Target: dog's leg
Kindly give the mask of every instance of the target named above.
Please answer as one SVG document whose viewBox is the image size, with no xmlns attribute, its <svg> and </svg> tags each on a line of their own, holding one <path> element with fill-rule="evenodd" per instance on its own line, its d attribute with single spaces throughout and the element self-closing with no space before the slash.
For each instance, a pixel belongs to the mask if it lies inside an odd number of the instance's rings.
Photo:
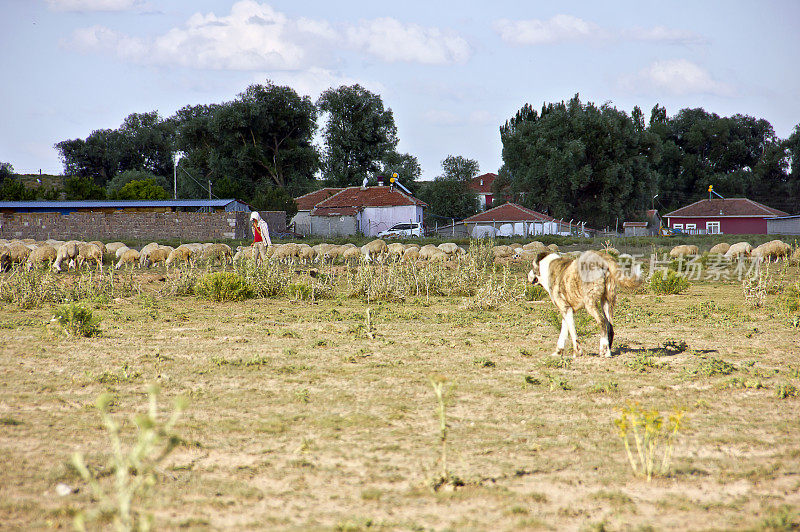
<svg viewBox="0 0 800 532">
<path fill-rule="evenodd" d="M 595 320 L 599 326 L 601 335 L 599 349 L 599 356 L 611 356 L 610 346 L 613 339 L 613 328 L 605 312 L 605 308 L 601 311 L 599 307 L 590 304 L 585 307 L 587 311 Z"/>
<path fill-rule="evenodd" d="M 564 350 L 567 338 L 569 333 L 568 330 L 568 323 L 566 318 L 566 314 L 562 315 L 561 329 L 557 344 L 557 350 L 553 355 L 561 356 Z"/>
<path fill-rule="evenodd" d="M 567 324 L 569 333 L 571 337 L 573 346 L 573 350 L 574 356 L 582 356 L 582 351 L 578 343 L 575 323 L 574 320 L 574 312 L 571 307 L 567 309 L 566 314 L 564 319 Z"/>
</svg>

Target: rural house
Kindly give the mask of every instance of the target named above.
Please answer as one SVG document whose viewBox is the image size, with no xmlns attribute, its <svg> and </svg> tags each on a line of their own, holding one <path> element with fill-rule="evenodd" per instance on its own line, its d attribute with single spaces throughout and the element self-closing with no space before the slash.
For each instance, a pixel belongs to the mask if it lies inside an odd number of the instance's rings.
<svg viewBox="0 0 800 532">
<path fill-rule="evenodd" d="M 497 176 L 495 173 L 487 173 L 476 177 L 471 180 L 468 185 L 468 188 L 478 196 L 480 210 L 484 211 L 492 207 L 493 197 L 492 185 Z"/>
<path fill-rule="evenodd" d="M 505 203 L 455 223 L 437 227 L 436 232 L 443 236 L 455 236 L 479 238 L 489 237 L 528 236 L 555 234 L 567 235 L 574 234 L 583 235 L 587 231 L 581 224 L 555 219 L 549 216 L 513 203 Z"/>
<path fill-rule="evenodd" d="M 427 204 L 393 186 L 379 186 L 369 187 L 348 187 L 316 204 L 309 213 L 309 234 L 317 236 L 346 236 L 358 233 L 368 236 L 373 236 L 399 223 L 408 222 L 423 222 L 423 210 Z"/>
<path fill-rule="evenodd" d="M 746 198 L 715 198 L 701 200 L 671 212 L 665 215 L 666 227 L 688 234 L 767 234 L 767 219 L 789 214 Z"/>
<path fill-rule="evenodd" d="M 290 230 L 300 235 L 307 236 L 311 234 L 311 225 L 310 214 L 312 209 L 319 203 L 342 191 L 343 188 L 326 187 L 306 194 L 294 199 L 297 205 L 298 211 L 291 221 L 289 227 Z"/>
</svg>

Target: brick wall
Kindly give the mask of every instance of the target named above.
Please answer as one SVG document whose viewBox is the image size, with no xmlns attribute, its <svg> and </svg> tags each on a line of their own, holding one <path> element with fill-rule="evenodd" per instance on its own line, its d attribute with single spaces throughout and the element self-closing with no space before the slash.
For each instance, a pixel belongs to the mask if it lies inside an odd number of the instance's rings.
<svg viewBox="0 0 800 532">
<path fill-rule="evenodd" d="M 152 240 L 175 239 L 198 241 L 208 241 L 252 238 L 248 212 L 219 212 L 211 213 L 171 212 L 167 213 L 118 211 L 111 213 L 89 212 L 75 212 L 65 215 L 57 213 L 36 213 L 0 214 L 0 239 L 30 238 L 38 240 L 54 239 L 107 240 L 129 239 Z M 261 216 L 268 222 L 271 232 L 285 232 L 285 213 L 281 211 L 261 211 Z"/>
</svg>

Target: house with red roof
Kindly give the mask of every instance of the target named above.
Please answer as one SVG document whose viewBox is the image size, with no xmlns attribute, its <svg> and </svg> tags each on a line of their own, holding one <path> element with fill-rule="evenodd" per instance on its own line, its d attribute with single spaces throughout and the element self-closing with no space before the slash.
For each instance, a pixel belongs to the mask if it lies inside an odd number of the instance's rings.
<svg viewBox="0 0 800 532">
<path fill-rule="evenodd" d="M 355 234 L 373 236 L 400 223 L 421 223 L 423 219 L 423 210 L 427 204 L 394 186 L 379 186 L 368 187 L 350 187 L 344 188 L 315 204 L 309 212 L 309 227 L 308 234 L 318 236 L 347 236 Z"/>
<path fill-rule="evenodd" d="M 493 197 L 492 185 L 497 176 L 495 173 L 486 173 L 472 179 L 468 184 L 468 188 L 472 191 L 477 194 L 479 200 L 480 210 L 484 211 L 492 207 Z"/>
<path fill-rule="evenodd" d="M 668 228 L 690 234 L 767 234 L 767 219 L 779 216 L 785 216 L 789 214 L 746 198 L 715 198 L 701 200 L 664 215 L 665 224 Z"/>
<path fill-rule="evenodd" d="M 311 234 L 310 229 L 311 225 L 310 212 L 316 205 L 343 190 L 343 188 L 326 187 L 306 194 L 295 199 L 298 209 L 298 211 L 291 221 L 289 227 L 290 230 L 298 234 L 306 236 Z"/>
<path fill-rule="evenodd" d="M 560 220 L 514 203 L 507 203 L 492 208 L 455 223 L 437 228 L 437 232 L 444 236 L 470 236 L 476 238 L 503 236 L 528 236 L 553 234 L 570 235 L 586 235 L 589 230 L 585 228 L 583 224 Z"/>
</svg>

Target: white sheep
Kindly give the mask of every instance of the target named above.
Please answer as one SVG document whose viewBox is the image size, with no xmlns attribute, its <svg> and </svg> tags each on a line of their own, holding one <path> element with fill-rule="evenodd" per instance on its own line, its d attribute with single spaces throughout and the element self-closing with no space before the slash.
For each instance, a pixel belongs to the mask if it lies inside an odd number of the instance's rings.
<svg viewBox="0 0 800 532">
<path fill-rule="evenodd" d="M 52 269 L 57 272 L 61 272 L 61 266 L 64 260 L 68 260 L 67 269 L 76 268 L 76 262 L 79 252 L 79 247 L 81 243 L 77 241 L 68 241 L 59 247 L 55 261 L 53 262 Z"/>
<path fill-rule="evenodd" d="M 791 246 L 779 240 L 774 240 L 760 245 L 752 251 L 752 256 L 770 261 L 773 259 L 778 260 L 781 258 L 788 258 L 791 253 Z"/>
<path fill-rule="evenodd" d="M 185 245 L 181 245 L 171 251 L 168 257 L 165 262 L 165 267 L 169 268 L 170 266 L 179 262 L 185 264 L 190 264 L 192 260 L 194 253 L 190 248 Z"/>
<path fill-rule="evenodd" d="M 402 258 L 402 262 L 417 262 L 420 258 L 420 252 L 418 248 L 414 247 L 410 247 L 405 250 Z"/>
<path fill-rule="evenodd" d="M 724 256 L 727 259 L 737 258 L 741 256 L 749 256 L 752 252 L 752 246 L 747 242 L 739 242 L 730 246 L 730 247 Z"/>
<path fill-rule="evenodd" d="M 685 256 L 690 255 L 699 255 L 699 248 L 695 245 L 679 245 L 672 248 L 669 254 L 671 258 L 676 258 Z"/>
<path fill-rule="evenodd" d="M 140 259 L 140 263 L 149 268 L 156 264 L 160 263 L 164 263 L 168 258 L 172 250 L 168 247 L 159 246 L 159 248 L 150 251 L 145 259 L 143 263 L 141 261 L 141 256 Z"/>
<path fill-rule="evenodd" d="M 714 254 L 725 255 L 730 248 L 730 244 L 723 242 L 715 245 L 709 250 L 709 254 Z"/>
<path fill-rule="evenodd" d="M 121 242 L 111 242 L 113 243 L 106 244 L 105 249 L 106 249 L 106 253 L 114 255 L 116 258 L 116 252 L 119 248 L 124 247 L 128 247 L 127 245 Z"/>
<path fill-rule="evenodd" d="M 140 251 L 140 257 L 139 259 L 140 263 L 140 267 L 143 267 L 147 265 L 148 257 L 151 252 L 159 248 L 159 244 L 155 242 L 151 242 L 144 246 Z"/>
<path fill-rule="evenodd" d="M 129 250 L 130 248 L 127 246 L 124 246 L 117 248 L 115 252 L 115 259 L 117 260 L 121 258 L 123 254 Z"/>
<path fill-rule="evenodd" d="M 441 251 L 445 253 L 449 256 L 451 256 L 457 253 L 459 248 L 458 248 L 457 244 L 450 242 L 442 243 L 437 246 Z"/>
<path fill-rule="evenodd" d="M 384 258 L 388 255 L 388 247 L 385 241 L 381 239 L 376 239 L 361 247 L 361 253 L 369 260 L 380 260 Z"/>
</svg>

